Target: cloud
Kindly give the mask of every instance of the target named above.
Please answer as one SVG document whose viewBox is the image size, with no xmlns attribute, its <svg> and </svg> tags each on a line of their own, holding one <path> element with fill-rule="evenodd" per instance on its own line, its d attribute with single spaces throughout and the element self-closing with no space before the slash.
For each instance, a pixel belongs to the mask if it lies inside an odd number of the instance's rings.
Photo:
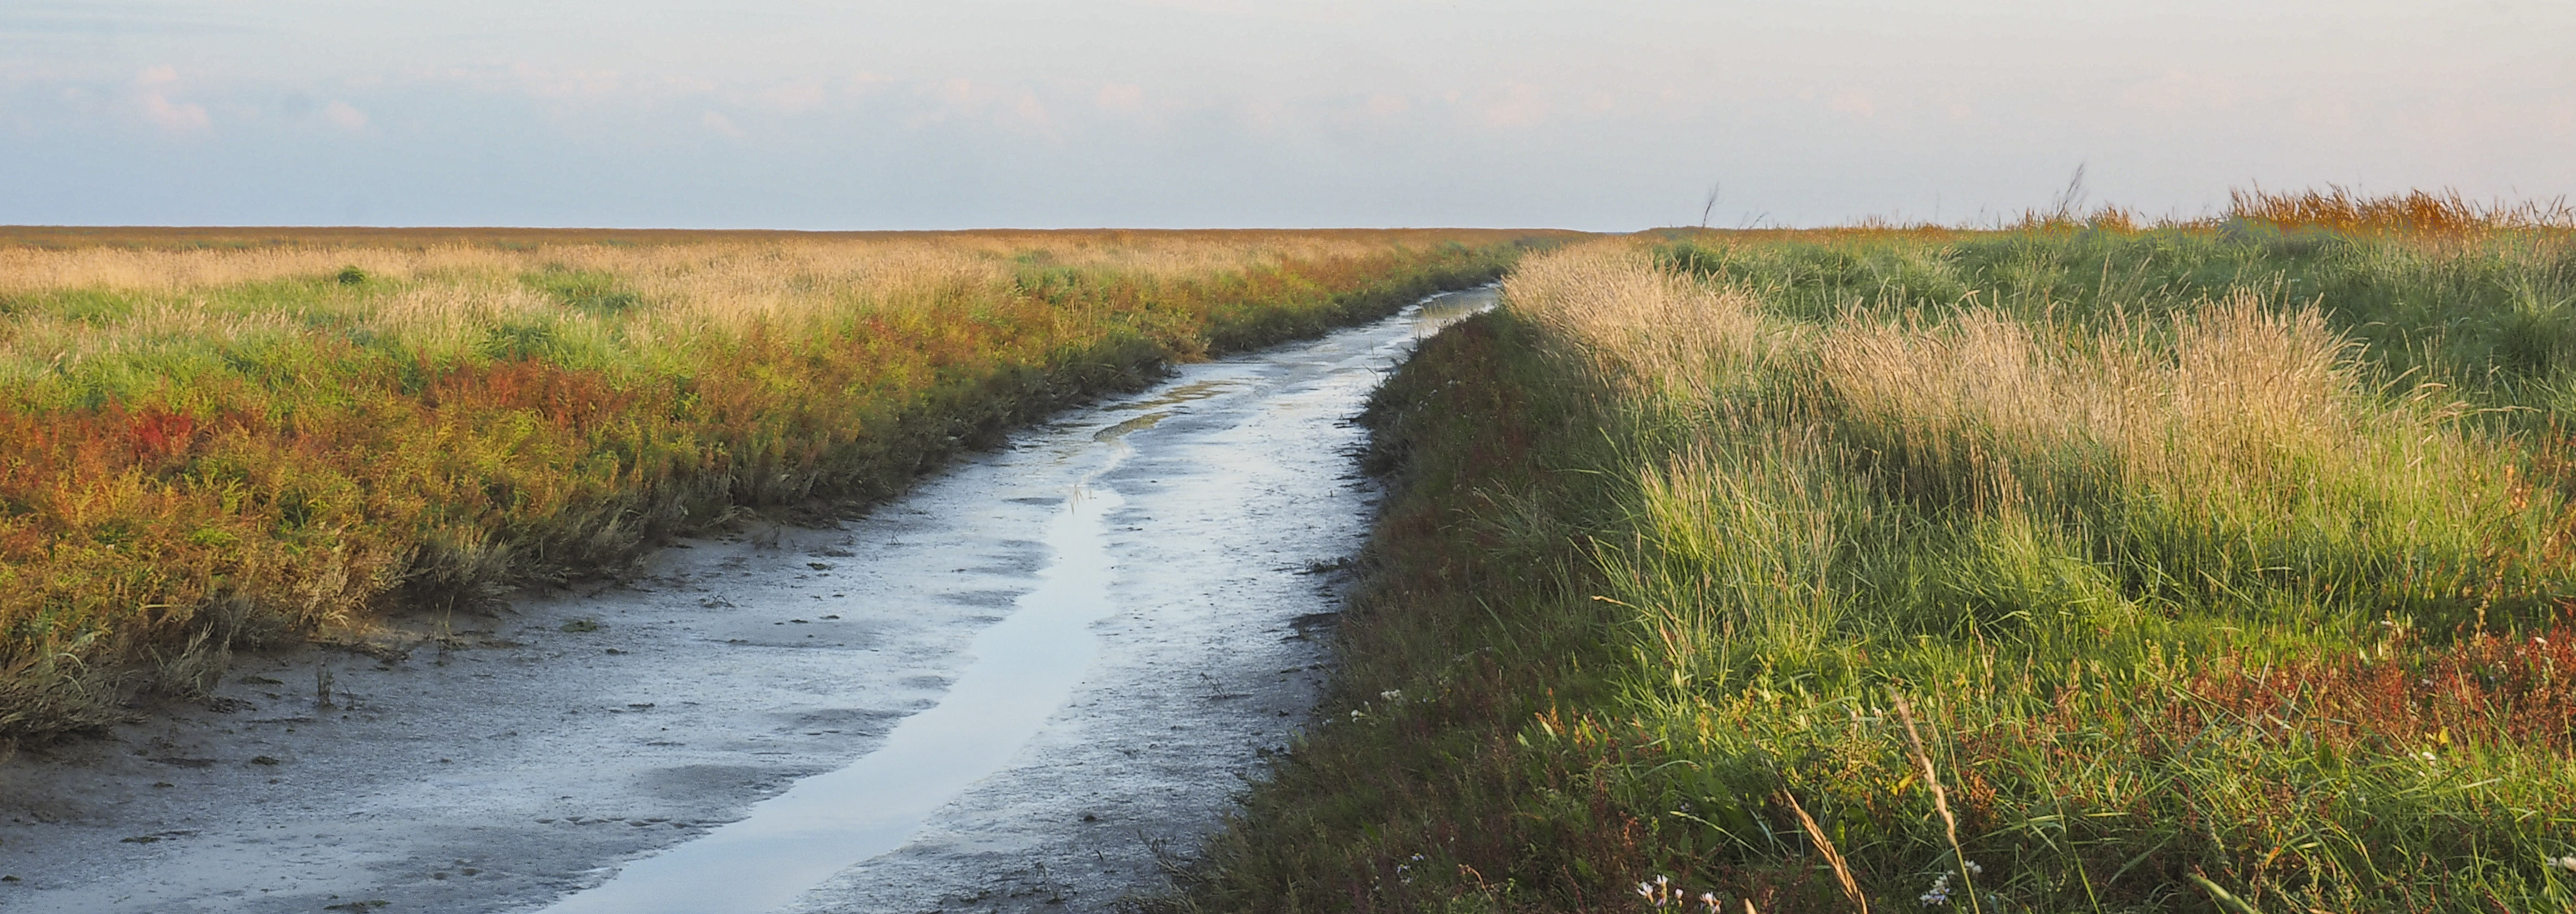
<svg viewBox="0 0 2576 914">
<path fill-rule="evenodd" d="M 844 82 L 843 91 L 851 97 L 865 96 L 875 91 L 880 87 L 895 82 L 894 78 L 872 72 L 862 71 L 848 77 Z"/>
<path fill-rule="evenodd" d="M 2243 93 L 2237 83 L 2204 73 L 2184 70 L 2172 70 L 2157 78 L 2138 83 L 2128 88 L 2121 97 L 2129 104 L 2165 113 L 2228 108 L 2234 105 Z"/>
<path fill-rule="evenodd" d="M 761 91 L 757 97 L 763 104 L 779 112 L 793 114 L 808 111 L 820 106 L 826 101 L 826 86 L 819 81 L 805 80 L 775 85 Z"/>
<path fill-rule="evenodd" d="M 1095 105 L 1105 111 L 1131 114 L 1143 111 L 1143 91 L 1141 86 L 1131 84 L 1109 83 L 1101 86 L 1095 97 Z"/>
<path fill-rule="evenodd" d="M 701 125 L 712 131 L 737 139 L 745 137 L 747 133 L 739 127 L 727 116 L 714 110 L 706 110 L 700 118 Z"/>
<path fill-rule="evenodd" d="M 208 111 L 201 105 L 190 103 L 173 103 L 159 92 L 145 93 L 142 102 L 145 117 L 160 127 L 176 132 L 186 132 L 209 128 L 211 121 Z"/>
<path fill-rule="evenodd" d="M 1533 127 L 1550 113 L 1550 104 L 1535 86 L 1526 83 L 1512 82 L 1503 84 L 1485 94 L 1476 108 L 1478 117 L 1485 126 L 1497 128 Z"/>
<path fill-rule="evenodd" d="M 997 118 L 997 122 L 1009 126 L 1018 126 L 1041 134 L 1053 135 L 1056 129 L 1055 120 L 1050 110 L 1032 93 L 1022 92 L 1009 108 L 1009 117 Z"/>
<path fill-rule="evenodd" d="M 1874 117 L 1876 110 L 1876 102 L 1870 93 L 1856 90 L 1846 90 L 1836 94 L 1828 100 L 1828 107 L 1832 110 L 1853 115 L 1864 120 Z"/>
<path fill-rule="evenodd" d="M 924 94 L 938 104 L 932 114 L 915 120 L 914 125 L 947 119 L 984 120 L 1003 129 L 1056 139 L 1060 126 L 1056 116 L 1033 91 L 1025 87 L 981 82 L 960 77 L 946 79 L 924 89 Z"/>
<path fill-rule="evenodd" d="M 168 98 L 166 87 L 174 86 L 178 78 L 175 68 L 166 64 L 147 68 L 137 75 L 138 102 L 146 119 L 167 130 L 174 132 L 190 132 L 209 128 L 211 120 L 206 108 L 198 104 L 173 102 Z"/>
<path fill-rule="evenodd" d="M 558 99 L 595 99 L 608 97 L 626 88 L 626 80 L 620 72 L 610 70 L 553 69 L 522 63 L 511 67 L 511 73 L 529 93 L 540 97 Z"/>
<path fill-rule="evenodd" d="M 323 118 L 333 125 L 347 131 L 354 132 L 362 131 L 369 123 L 368 115 L 344 101 L 335 100 L 325 107 L 322 113 Z"/>
<path fill-rule="evenodd" d="M 1381 118 L 1388 118 L 1403 114 L 1411 109 L 1411 102 L 1403 96 L 1386 93 L 1377 93 L 1367 97 L 1362 109 L 1370 116 Z"/>
<path fill-rule="evenodd" d="M 992 93 L 972 80 L 964 78 L 950 78 L 942 81 L 931 92 L 938 100 L 954 108 L 965 109 L 978 108 Z"/>
</svg>

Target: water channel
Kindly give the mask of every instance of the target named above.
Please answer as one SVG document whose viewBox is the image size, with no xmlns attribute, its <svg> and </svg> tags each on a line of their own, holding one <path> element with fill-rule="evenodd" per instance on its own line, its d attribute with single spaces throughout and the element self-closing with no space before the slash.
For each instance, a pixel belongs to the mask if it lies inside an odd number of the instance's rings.
<svg viewBox="0 0 2576 914">
<path fill-rule="evenodd" d="M 1415 341 L 1493 301 L 1487 289 L 1438 296 L 1385 320 L 1285 347 L 1184 367 L 1157 388 L 1061 415 L 859 517 L 826 529 L 755 530 L 666 550 L 629 586 L 527 599 L 503 618 L 442 622 L 440 647 L 389 660 L 307 653 L 247 662 L 207 709 L 127 725 L 105 740 L 21 755 L 0 768 L 25 810 L 0 826 L 1 908 L 13 911 L 436 911 L 655 912 L 1108 910 L 1121 894 L 1161 887 L 1161 865 L 1213 828 L 1230 795 L 1301 722 L 1323 677 L 1340 560 L 1361 545 L 1375 494 L 1354 463 L 1365 434 L 1349 420 Z M 327 710 L 312 704 L 310 685 L 327 672 L 340 694 Z"/>
</svg>

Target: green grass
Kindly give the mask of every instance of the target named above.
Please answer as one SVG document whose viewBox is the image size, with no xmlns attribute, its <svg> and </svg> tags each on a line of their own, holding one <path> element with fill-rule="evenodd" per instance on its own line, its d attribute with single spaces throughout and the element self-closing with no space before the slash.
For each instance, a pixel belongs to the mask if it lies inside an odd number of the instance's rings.
<svg viewBox="0 0 2576 914">
<path fill-rule="evenodd" d="M 1526 259 L 1506 283 L 1505 308 L 1438 338 L 1379 394 L 1379 458 L 1400 486 L 1375 536 L 1366 591 L 1343 625 L 1345 675 L 1320 722 L 1242 810 L 1171 907 L 1207 910 L 1611 910 L 1648 908 L 1637 883 L 1659 876 L 1736 911 L 1850 911 L 1828 845 L 1874 909 L 1913 910 L 1946 877 L 1951 908 L 1993 911 L 2556 911 L 2575 904 L 2576 786 L 2576 625 L 2570 625 L 2570 475 L 2562 436 L 2576 245 L 2563 231 L 2289 233 L 2240 225 L 2185 230 L 1702 234 L 1598 245 Z"/>
</svg>

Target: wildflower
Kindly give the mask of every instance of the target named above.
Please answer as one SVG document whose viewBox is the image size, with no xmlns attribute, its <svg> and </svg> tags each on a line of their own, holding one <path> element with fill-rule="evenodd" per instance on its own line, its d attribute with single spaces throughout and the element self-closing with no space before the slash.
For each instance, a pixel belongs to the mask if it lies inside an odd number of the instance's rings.
<svg viewBox="0 0 2576 914">
<path fill-rule="evenodd" d="M 1928 890 L 1917 899 L 1924 906 L 1946 905 L 1950 902 L 1951 886 L 1951 873 L 1942 873 Z"/>
<path fill-rule="evenodd" d="M 1716 914 L 1720 909 L 1720 901 L 1714 892 L 1703 892 L 1699 897 L 1700 902 L 1709 914 Z"/>
<path fill-rule="evenodd" d="M 1982 876 L 1984 873 L 1982 866 L 1973 860 L 1963 862 L 1963 867 L 1971 876 Z"/>
<path fill-rule="evenodd" d="M 1652 881 L 1640 882 L 1635 891 L 1651 906 L 1658 909 L 1670 906 L 1679 900 L 1679 894 L 1671 887 L 1669 877 L 1658 875 Z"/>
<path fill-rule="evenodd" d="M 2571 855 L 2558 858 L 2552 862 L 2555 866 L 2572 871 L 2576 871 L 2576 855 Z"/>
<path fill-rule="evenodd" d="M 1355 721 L 1364 718 L 1363 712 L 1357 709 L 1353 709 L 1350 713 L 1351 719 Z"/>
<path fill-rule="evenodd" d="M 1404 694 L 1399 690 L 1387 690 L 1380 693 L 1380 699 L 1392 702 L 1401 700 Z"/>
</svg>

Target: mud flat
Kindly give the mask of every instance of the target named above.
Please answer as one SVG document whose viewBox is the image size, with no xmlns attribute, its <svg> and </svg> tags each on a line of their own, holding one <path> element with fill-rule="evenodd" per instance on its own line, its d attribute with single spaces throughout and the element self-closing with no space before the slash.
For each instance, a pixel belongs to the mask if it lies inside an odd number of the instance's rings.
<svg viewBox="0 0 2576 914">
<path fill-rule="evenodd" d="M 529 596 L 504 616 L 413 620 L 391 649 L 311 650 L 241 662 L 213 700 L 0 763 L 0 876 L 0 907 L 13 912 L 306 911 L 835 911 L 1106 910 L 1120 895 L 1163 885 L 1158 856 L 1194 847 L 1239 784 L 1303 720 L 1328 660 L 1320 634 L 1335 608 L 1336 562 L 1359 547 L 1375 495 L 1352 461 L 1364 433 L 1347 421 L 1416 338 L 1491 301 L 1482 290 L 1438 297 L 1386 321 L 1254 355 L 1186 367 L 1157 389 L 1062 416 L 837 529 L 788 528 L 664 549 L 638 579 L 606 591 Z"/>
</svg>

